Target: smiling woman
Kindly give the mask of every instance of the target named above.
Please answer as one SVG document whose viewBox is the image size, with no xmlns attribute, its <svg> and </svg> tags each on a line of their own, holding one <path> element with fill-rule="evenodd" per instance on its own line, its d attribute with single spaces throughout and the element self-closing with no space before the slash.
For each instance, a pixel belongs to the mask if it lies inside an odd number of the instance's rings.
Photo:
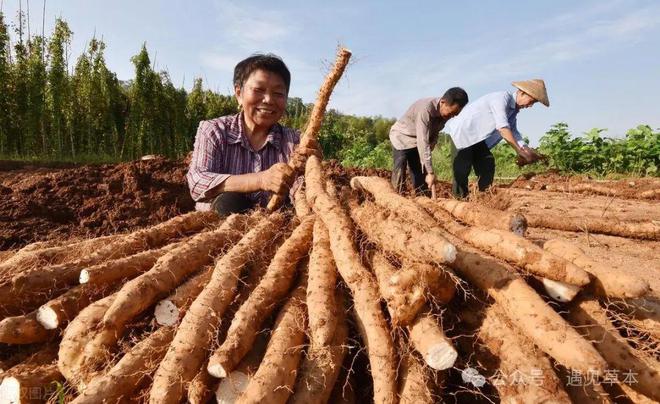
<svg viewBox="0 0 660 404">
<path fill-rule="evenodd" d="M 187 176 L 189 188 L 198 210 L 214 209 L 222 215 L 245 211 L 257 205 L 265 206 L 272 193 L 284 196 L 295 187 L 296 180 L 293 169 L 286 164 L 292 156 L 294 148 L 300 143 L 300 134 L 294 129 L 284 127 L 278 123 L 285 111 L 291 78 L 288 68 L 280 58 L 271 54 L 256 54 L 238 63 L 234 70 L 234 92 L 240 108 L 240 113 L 200 122 L 195 141 L 193 155 Z M 319 155 L 318 144 L 312 140 L 298 147 L 302 156 Z"/>
</svg>

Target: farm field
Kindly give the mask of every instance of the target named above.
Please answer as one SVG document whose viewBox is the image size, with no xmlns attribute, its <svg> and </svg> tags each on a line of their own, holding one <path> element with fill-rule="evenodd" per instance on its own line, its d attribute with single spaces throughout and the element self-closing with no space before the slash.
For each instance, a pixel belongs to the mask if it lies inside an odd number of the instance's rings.
<svg viewBox="0 0 660 404">
<path fill-rule="evenodd" d="M 299 192 L 295 208 L 271 214 L 256 212 L 221 219 L 211 213 L 194 212 L 185 181 L 186 161 L 157 158 L 112 165 L 39 166 L 15 163 L 0 163 L 0 402 L 139 402 L 267 402 L 458 402 L 652 402 L 660 400 L 660 334 L 658 330 L 660 292 L 660 180 L 645 178 L 600 181 L 554 174 L 528 175 L 477 196 L 467 206 L 450 198 L 450 183 L 442 183 L 438 200 L 395 195 L 389 186 L 389 170 L 345 168 L 333 161 L 307 163 L 305 192 Z"/>
</svg>

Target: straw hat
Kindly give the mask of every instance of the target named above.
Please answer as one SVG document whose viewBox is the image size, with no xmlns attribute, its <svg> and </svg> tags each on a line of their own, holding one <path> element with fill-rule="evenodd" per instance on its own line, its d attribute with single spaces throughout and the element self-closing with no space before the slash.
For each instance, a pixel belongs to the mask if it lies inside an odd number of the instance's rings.
<svg viewBox="0 0 660 404">
<path fill-rule="evenodd" d="M 520 81 L 512 82 L 512 85 L 533 97 L 535 99 L 543 104 L 547 107 L 549 107 L 549 101 L 544 81 L 541 79 L 532 79 L 534 80 Z"/>
</svg>

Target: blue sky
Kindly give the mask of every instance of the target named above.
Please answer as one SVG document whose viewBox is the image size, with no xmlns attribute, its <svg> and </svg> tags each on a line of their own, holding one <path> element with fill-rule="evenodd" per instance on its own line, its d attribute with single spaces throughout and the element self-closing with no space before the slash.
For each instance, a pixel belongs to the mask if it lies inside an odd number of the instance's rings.
<svg viewBox="0 0 660 404">
<path fill-rule="evenodd" d="M 175 84 L 190 87 L 195 76 L 203 77 L 206 86 L 224 93 L 231 93 L 231 72 L 236 62 L 256 51 L 273 52 L 283 57 L 293 74 L 291 94 L 311 103 L 334 56 L 336 45 L 342 44 L 353 50 L 353 62 L 333 96 L 330 107 L 349 114 L 397 117 L 417 98 L 441 95 L 446 88 L 458 85 L 466 88 L 472 100 L 489 92 L 510 89 L 510 81 L 532 78 L 545 78 L 552 107 L 536 106 L 519 114 L 519 129 L 535 144 L 551 124 L 565 120 L 576 134 L 594 127 L 609 128 L 609 135 L 619 135 L 642 122 L 660 128 L 660 2 L 652 0 L 550 1 L 341 1 L 282 1 L 272 2 L 220 0 L 181 1 L 129 0 L 98 1 L 84 0 L 46 0 L 46 32 L 50 31 L 57 15 L 66 19 L 74 33 L 72 58 L 76 58 L 93 33 L 107 41 L 106 62 L 121 80 L 134 76 L 130 59 L 145 41 L 158 70 L 166 68 Z M 43 0 L 31 0 L 31 31 L 41 30 Z M 19 0 L 0 0 L 6 17 L 13 20 L 18 9 Z"/>
</svg>

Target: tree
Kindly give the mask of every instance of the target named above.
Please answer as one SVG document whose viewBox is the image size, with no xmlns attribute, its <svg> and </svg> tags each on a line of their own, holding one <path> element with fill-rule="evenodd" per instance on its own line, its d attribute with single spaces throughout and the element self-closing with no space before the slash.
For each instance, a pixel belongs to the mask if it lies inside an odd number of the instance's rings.
<svg viewBox="0 0 660 404">
<path fill-rule="evenodd" d="M 67 116 L 69 115 L 70 103 L 70 88 L 67 61 L 65 53 L 71 41 L 72 33 L 67 23 L 61 19 L 57 18 L 54 31 L 48 43 L 49 69 L 48 74 L 47 101 L 48 111 L 50 115 L 50 125 L 53 149 L 56 156 L 63 156 L 66 150 L 74 154 L 73 144 L 67 140 L 68 128 Z"/>
</svg>

